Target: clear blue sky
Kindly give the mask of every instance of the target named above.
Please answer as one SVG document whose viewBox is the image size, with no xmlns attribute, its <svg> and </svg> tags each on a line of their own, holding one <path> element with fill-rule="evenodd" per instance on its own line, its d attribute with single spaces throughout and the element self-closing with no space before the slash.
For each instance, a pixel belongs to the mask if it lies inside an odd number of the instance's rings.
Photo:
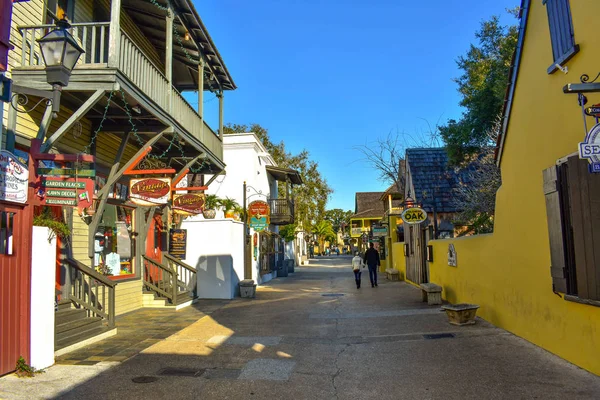
<svg viewBox="0 0 600 400">
<path fill-rule="evenodd" d="M 353 148 L 375 140 L 397 130 L 419 135 L 427 131 L 427 120 L 432 125 L 460 116 L 459 98 L 453 78 L 459 75 L 455 60 L 467 51 L 481 22 L 493 15 L 501 15 L 503 24 L 518 23 L 504 9 L 518 6 L 519 0 L 434 0 L 427 2 L 391 0 L 260 0 L 252 1 L 230 0 L 194 0 L 195 5 L 238 87 L 236 91 L 225 93 L 225 123 L 258 123 L 267 128 L 273 142 L 283 141 L 292 154 L 307 148 L 334 192 L 327 207 L 354 211 L 355 192 L 384 191 L 390 184 L 379 181 L 373 168 L 361 161 L 362 155 Z M 206 119 L 212 127 L 218 127 L 218 101 L 208 92 L 205 96 Z"/>
</svg>

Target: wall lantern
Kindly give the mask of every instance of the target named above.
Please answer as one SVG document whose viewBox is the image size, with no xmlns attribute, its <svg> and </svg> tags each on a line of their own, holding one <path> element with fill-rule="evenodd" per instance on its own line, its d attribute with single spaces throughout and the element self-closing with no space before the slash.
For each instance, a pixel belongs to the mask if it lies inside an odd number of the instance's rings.
<svg viewBox="0 0 600 400">
<path fill-rule="evenodd" d="M 57 27 L 38 40 L 46 68 L 47 82 L 54 85 L 67 86 L 70 78 L 71 73 L 80 56 L 85 52 L 68 31 L 71 26 L 67 20 L 63 19 L 56 23 Z"/>
</svg>

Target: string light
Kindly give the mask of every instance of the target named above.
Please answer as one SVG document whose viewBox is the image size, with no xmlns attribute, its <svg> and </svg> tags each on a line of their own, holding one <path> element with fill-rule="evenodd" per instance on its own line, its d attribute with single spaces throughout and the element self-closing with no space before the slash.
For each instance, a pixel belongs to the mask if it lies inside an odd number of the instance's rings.
<svg viewBox="0 0 600 400">
<path fill-rule="evenodd" d="M 103 126 L 103 124 L 107 117 L 108 112 L 114 92 L 115 91 L 111 91 L 108 98 L 107 103 L 104 110 L 102 119 L 99 124 L 98 127 L 93 134 L 89 144 L 83 149 L 83 153 L 85 154 L 89 154 L 98 134 L 101 130 Z"/>
</svg>

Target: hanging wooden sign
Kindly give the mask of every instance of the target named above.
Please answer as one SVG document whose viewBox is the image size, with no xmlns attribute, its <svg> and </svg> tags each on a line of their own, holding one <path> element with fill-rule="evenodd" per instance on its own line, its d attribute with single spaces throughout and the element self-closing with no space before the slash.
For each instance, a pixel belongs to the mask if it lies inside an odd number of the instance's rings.
<svg viewBox="0 0 600 400">
<path fill-rule="evenodd" d="M 0 151 L 0 200 L 18 203 L 26 203 L 28 195 L 29 173 L 28 168 L 17 160 L 16 156 L 5 150 Z"/>
<path fill-rule="evenodd" d="M 167 204 L 170 197 L 171 189 L 171 178 L 144 178 L 142 179 L 131 179 L 130 184 L 130 191 L 129 196 L 131 201 L 139 205 L 146 206 L 152 206 L 156 205 Z"/>
<path fill-rule="evenodd" d="M 90 209 L 93 203 L 92 195 L 94 188 L 94 180 L 87 178 L 47 177 L 39 177 L 36 185 L 37 189 L 36 193 L 41 205 L 51 205 L 76 206 L 81 210 L 85 208 Z"/>
<path fill-rule="evenodd" d="M 412 207 L 403 211 L 401 217 L 404 222 L 408 224 L 419 224 L 427 219 L 427 215 L 426 211 L 418 207 Z"/>
<path fill-rule="evenodd" d="M 270 207 L 268 203 L 261 200 L 257 200 L 250 203 L 247 208 L 248 214 L 248 222 L 251 228 L 258 232 L 266 230 L 270 222 Z"/>
<path fill-rule="evenodd" d="M 91 169 L 86 169 L 64 168 L 37 168 L 37 175 L 54 176 L 82 177 L 95 177 L 95 170 Z"/>
<path fill-rule="evenodd" d="M 205 200 L 205 194 L 193 194 L 190 193 L 186 194 L 173 194 L 173 210 L 178 213 L 185 214 L 199 214 L 203 212 Z"/>
<path fill-rule="evenodd" d="M 579 144 L 579 159 L 587 159 L 590 165 L 589 168 L 591 173 L 600 173 L 600 124 L 596 124 L 587 134 L 584 141 Z"/>
</svg>

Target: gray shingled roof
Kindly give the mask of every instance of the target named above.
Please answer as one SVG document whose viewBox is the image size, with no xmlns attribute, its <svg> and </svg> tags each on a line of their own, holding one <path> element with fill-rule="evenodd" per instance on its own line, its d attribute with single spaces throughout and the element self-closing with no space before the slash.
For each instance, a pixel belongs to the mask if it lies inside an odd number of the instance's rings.
<svg viewBox="0 0 600 400">
<path fill-rule="evenodd" d="M 415 192 L 410 194 L 413 199 L 418 203 L 422 203 L 426 210 L 431 211 L 434 203 L 437 212 L 458 212 L 454 200 L 455 195 L 454 192 L 461 182 L 468 184 L 467 169 L 456 169 L 448 165 L 448 156 L 445 148 L 415 148 L 406 150 L 406 161 L 411 173 L 413 186 Z"/>
<path fill-rule="evenodd" d="M 384 192 L 357 192 L 355 196 L 355 214 L 351 217 L 356 218 L 375 218 L 382 217 L 385 212 L 383 202 L 381 201 L 381 197 Z"/>
</svg>

